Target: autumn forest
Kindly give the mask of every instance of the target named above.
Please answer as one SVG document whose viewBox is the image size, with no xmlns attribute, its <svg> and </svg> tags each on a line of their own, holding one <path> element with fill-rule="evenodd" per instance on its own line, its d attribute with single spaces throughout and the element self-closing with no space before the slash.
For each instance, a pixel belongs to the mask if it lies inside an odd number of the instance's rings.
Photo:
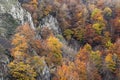
<svg viewBox="0 0 120 80">
<path fill-rule="evenodd" d="M 1 80 L 120 80 L 120 0 L 18 0 L 22 8 L 31 14 L 32 19 L 34 26 L 33 28 L 28 21 L 25 22 L 25 23 L 16 27 L 12 34 L 8 34 L 9 37 L 5 37 L 10 43 L 11 47 L 7 49 L 7 54 L 8 54 L 10 61 L 7 65 L 8 70 L 5 75 L 10 79 L 0 79 Z M 55 18 L 57 22 L 56 27 L 52 26 L 52 27 L 44 25 L 46 16 L 51 16 Z M 0 45 L 0 53 L 6 52 L 6 50 Z M 58 32 L 56 31 L 58 25 Z"/>
</svg>

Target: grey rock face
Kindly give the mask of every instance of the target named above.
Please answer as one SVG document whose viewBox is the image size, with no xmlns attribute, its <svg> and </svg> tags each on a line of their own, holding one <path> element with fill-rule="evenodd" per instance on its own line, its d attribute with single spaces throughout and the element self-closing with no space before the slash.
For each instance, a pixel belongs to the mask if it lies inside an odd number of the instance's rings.
<svg viewBox="0 0 120 80">
<path fill-rule="evenodd" d="M 15 20 L 19 20 L 20 24 L 24 24 L 27 20 L 33 28 L 34 27 L 32 19 L 31 14 L 27 12 L 27 11 L 23 9 L 18 1 L 19 0 L 0 0 L 0 14 L 6 13 L 11 15 Z"/>
<path fill-rule="evenodd" d="M 43 27 L 47 27 L 51 30 L 52 30 L 55 35 L 60 34 L 61 34 L 61 32 L 56 18 L 55 18 L 51 15 L 49 15 L 47 16 L 40 21 L 40 27 L 43 28 Z"/>
<path fill-rule="evenodd" d="M 14 35 L 14 32 L 17 26 L 19 26 L 19 24 L 20 24 L 18 20 L 16 20 L 12 17 L 13 16 L 7 13 L 1 13 L 0 16 L 0 36 L 7 38 L 10 38 L 13 33 Z"/>
<path fill-rule="evenodd" d="M 7 78 L 8 70 L 7 65 L 9 61 L 8 57 L 5 55 L 0 55 L 0 80 L 9 80 Z"/>
<path fill-rule="evenodd" d="M 49 68 L 46 66 L 48 65 L 46 65 L 43 70 L 43 74 L 42 72 L 43 77 L 42 80 L 50 80 L 50 75 Z"/>
<path fill-rule="evenodd" d="M 30 1 L 32 0 L 17 0 L 21 3 L 26 3 Z"/>
<path fill-rule="evenodd" d="M 40 75 L 37 76 L 37 80 L 50 80 L 50 71 L 48 67 L 44 61 L 44 67 L 42 71 L 42 72 L 37 73 Z"/>
</svg>

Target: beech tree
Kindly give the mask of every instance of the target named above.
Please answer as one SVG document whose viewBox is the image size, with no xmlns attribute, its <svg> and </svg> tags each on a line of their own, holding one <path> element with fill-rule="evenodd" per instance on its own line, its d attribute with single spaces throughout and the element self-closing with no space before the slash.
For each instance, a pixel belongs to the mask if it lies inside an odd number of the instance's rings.
<svg viewBox="0 0 120 80">
<path fill-rule="evenodd" d="M 28 31 L 26 29 L 27 29 L 24 25 L 22 28 L 21 26 L 22 29 L 20 29 L 16 32 L 19 32 L 17 33 L 13 36 L 12 43 L 13 47 L 14 46 L 12 49 L 12 53 L 13 57 L 18 57 L 19 56 L 20 58 L 20 55 L 25 55 L 27 52 L 28 47 L 29 47 L 28 43 L 28 39 L 31 38 L 29 34 L 25 33 L 24 32 L 25 29 L 26 32 Z M 24 31 L 23 29 L 24 26 L 25 28 Z M 22 32 L 21 30 L 22 30 L 23 30 Z"/>
<path fill-rule="evenodd" d="M 96 32 L 96 33 L 101 35 L 102 32 L 105 27 L 105 24 L 103 23 L 94 23 L 92 27 Z"/>
<path fill-rule="evenodd" d="M 12 62 L 8 65 L 10 69 L 10 74 L 11 74 L 13 78 L 11 79 L 22 80 L 37 80 L 35 78 L 37 74 L 36 73 L 32 67 L 28 64 L 26 64 L 23 62 L 14 62 L 16 61 Z"/>
<path fill-rule="evenodd" d="M 99 51 L 94 51 L 90 52 L 90 58 L 92 62 L 99 71 L 100 69 L 102 66 L 102 65 L 101 52 Z"/>
<path fill-rule="evenodd" d="M 13 37 L 12 41 L 12 45 L 14 46 L 12 49 L 12 53 L 15 58 L 17 54 L 18 55 L 21 53 L 26 53 L 23 55 L 27 54 L 26 55 L 28 54 L 31 55 L 29 54 L 33 55 L 37 53 L 38 54 L 40 54 L 42 49 L 41 40 L 36 38 L 36 35 L 34 30 L 30 27 L 28 23 L 25 23 L 24 25 L 17 28 L 16 33 Z"/>
<path fill-rule="evenodd" d="M 12 45 L 14 45 L 14 48 L 12 48 L 12 55 L 13 57 L 17 57 L 20 56 L 18 57 L 25 55 L 24 53 L 27 53 L 28 43 L 27 45 L 27 40 L 22 36 L 18 33 L 16 35 L 15 33 L 13 40 L 12 41 Z"/>
<path fill-rule="evenodd" d="M 92 20 L 99 21 L 103 21 L 104 19 L 102 13 L 102 11 L 100 9 L 96 8 L 95 8 L 92 13 L 91 16 Z"/>
<path fill-rule="evenodd" d="M 36 8 L 37 8 L 38 2 L 38 0 L 33 0 L 29 3 L 31 4 Z"/>
<path fill-rule="evenodd" d="M 83 49 L 82 48 L 76 56 L 75 63 L 76 69 L 79 75 L 79 80 L 87 80 L 87 65 L 89 53 L 91 50 L 91 46 L 88 44 L 86 44 Z"/>
<path fill-rule="evenodd" d="M 46 65 L 45 62 L 44 57 L 36 56 L 31 56 L 33 57 L 27 56 L 25 59 L 24 56 L 20 56 L 24 58 L 20 59 L 18 59 L 18 58 L 13 60 L 13 62 L 10 62 L 8 65 L 10 71 L 9 72 L 12 77 L 12 79 L 23 80 L 36 80 L 37 77 L 41 75 L 40 74 L 44 71 L 43 70 Z"/>
<path fill-rule="evenodd" d="M 62 66 L 59 66 L 57 70 L 57 72 L 59 80 L 80 80 L 79 77 L 79 76 L 76 70 L 74 69 L 76 69 L 74 63 L 70 62 L 68 62 L 68 65 L 64 63 L 63 62 Z"/>
<path fill-rule="evenodd" d="M 112 12 L 111 8 L 107 7 L 105 7 L 104 12 L 105 17 L 111 17 L 112 16 Z"/>
<path fill-rule="evenodd" d="M 46 41 L 48 49 L 49 53 L 48 51 L 47 58 L 47 60 L 48 64 L 52 64 L 50 63 L 57 64 L 55 65 L 61 64 L 62 58 L 62 54 L 61 47 L 62 49 L 62 44 L 56 37 L 52 36 L 50 36 Z"/>
<path fill-rule="evenodd" d="M 105 59 L 106 65 L 107 68 L 112 72 L 114 72 L 116 68 L 116 64 L 113 59 L 113 55 L 112 54 L 108 54 Z"/>
<path fill-rule="evenodd" d="M 68 29 L 67 28 L 64 32 L 64 35 L 68 41 L 69 40 L 72 38 L 73 32 L 72 30 Z"/>
</svg>

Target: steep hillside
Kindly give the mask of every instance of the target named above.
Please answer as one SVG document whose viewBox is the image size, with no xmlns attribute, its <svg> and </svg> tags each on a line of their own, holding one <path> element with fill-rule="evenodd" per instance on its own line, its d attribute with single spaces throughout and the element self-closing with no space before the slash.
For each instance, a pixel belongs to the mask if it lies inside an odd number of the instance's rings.
<svg viewBox="0 0 120 80">
<path fill-rule="evenodd" d="M 120 5 L 119 7 L 120 1 L 118 0 L 0 0 L 0 80 L 120 80 L 120 22 Z"/>
</svg>

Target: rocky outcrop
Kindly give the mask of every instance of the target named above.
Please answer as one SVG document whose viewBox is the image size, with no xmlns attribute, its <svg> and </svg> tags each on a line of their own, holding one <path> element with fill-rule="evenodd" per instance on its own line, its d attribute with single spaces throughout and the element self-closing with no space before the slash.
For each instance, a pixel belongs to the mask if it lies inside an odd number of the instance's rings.
<svg viewBox="0 0 120 80">
<path fill-rule="evenodd" d="M 50 71 L 47 65 L 46 64 L 45 60 L 44 63 L 43 61 L 44 66 L 43 70 L 39 72 L 36 80 L 50 80 L 51 74 L 50 76 Z"/>
<path fill-rule="evenodd" d="M 2 53 L 0 53 L 0 80 L 8 80 L 8 76 L 7 78 L 8 74 L 8 70 L 7 65 L 9 62 L 8 56 L 7 56 Z"/>
<path fill-rule="evenodd" d="M 0 14 L 3 13 L 7 13 L 11 15 L 14 19 L 19 20 L 21 24 L 25 23 L 26 21 L 30 22 L 30 23 L 33 28 L 33 24 L 31 14 L 26 11 L 26 10 L 21 7 L 20 3 L 16 0 L 0 0 Z"/>
<path fill-rule="evenodd" d="M 25 22 L 29 22 L 31 26 L 31 27 L 35 28 L 34 27 L 32 19 L 31 14 L 26 11 L 26 10 L 21 7 L 20 3 L 16 0 L 0 0 L 0 35 L 6 37 L 7 35 L 7 38 L 10 37 L 11 33 L 12 35 L 13 33 L 17 26 L 18 26 L 25 23 Z"/>
<path fill-rule="evenodd" d="M 51 31 L 52 29 L 52 32 L 56 35 L 61 34 L 61 29 L 60 31 L 59 25 L 56 18 L 55 18 L 51 15 L 49 15 L 45 17 L 39 22 L 39 27 L 43 28 L 46 27 L 48 27 Z"/>
<path fill-rule="evenodd" d="M 10 61 L 9 56 L 6 51 L 7 48 L 10 47 L 10 43 L 6 40 L 0 37 L 0 80 L 8 80 L 8 67 L 7 66 Z"/>
<path fill-rule="evenodd" d="M 9 43 L 9 38 L 14 34 L 15 30 L 17 27 L 18 26 L 19 26 L 25 23 L 25 22 L 29 22 L 31 26 L 31 27 L 35 28 L 34 27 L 32 19 L 31 14 L 26 11 L 26 10 L 21 7 L 20 3 L 16 0 L 0 0 L 0 80 L 9 80 L 8 75 L 8 70 L 7 66 L 10 61 L 10 57 L 9 48 L 11 48 L 10 41 Z"/>
<path fill-rule="evenodd" d="M 19 26 L 20 22 L 19 24 L 18 20 L 14 19 L 13 16 L 7 13 L 0 13 L 0 36 L 7 38 L 10 38 L 13 33 L 14 35 L 14 32 L 17 26 Z"/>
<path fill-rule="evenodd" d="M 0 0 L 0 80 L 9 80 L 8 68 L 7 66 L 11 59 L 10 57 L 9 48 L 11 48 L 12 47 L 9 42 L 9 38 L 14 34 L 15 30 L 17 27 L 18 26 L 19 26 L 25 23 L 25 22 L 29 22 L 32 28 L 34 28 L 33 22 L 32 19 L 31 14 L 21 7 L 20 3 L 16 0 Z M 38 75 L 36 80 L 50 80 L 50 74 L 49 69 L 46 64 L 47 63 L 44 63 L 45 65 L 42 71 L 43 72 L 39 72 L 39 75 Z M 21 1 L 30 1 L 28 0 L 18 0 Z M 51 26 L 54 25 L 52 22 Z M 45 19 L 45 23 L 47 22 Z"/>
</svg>

